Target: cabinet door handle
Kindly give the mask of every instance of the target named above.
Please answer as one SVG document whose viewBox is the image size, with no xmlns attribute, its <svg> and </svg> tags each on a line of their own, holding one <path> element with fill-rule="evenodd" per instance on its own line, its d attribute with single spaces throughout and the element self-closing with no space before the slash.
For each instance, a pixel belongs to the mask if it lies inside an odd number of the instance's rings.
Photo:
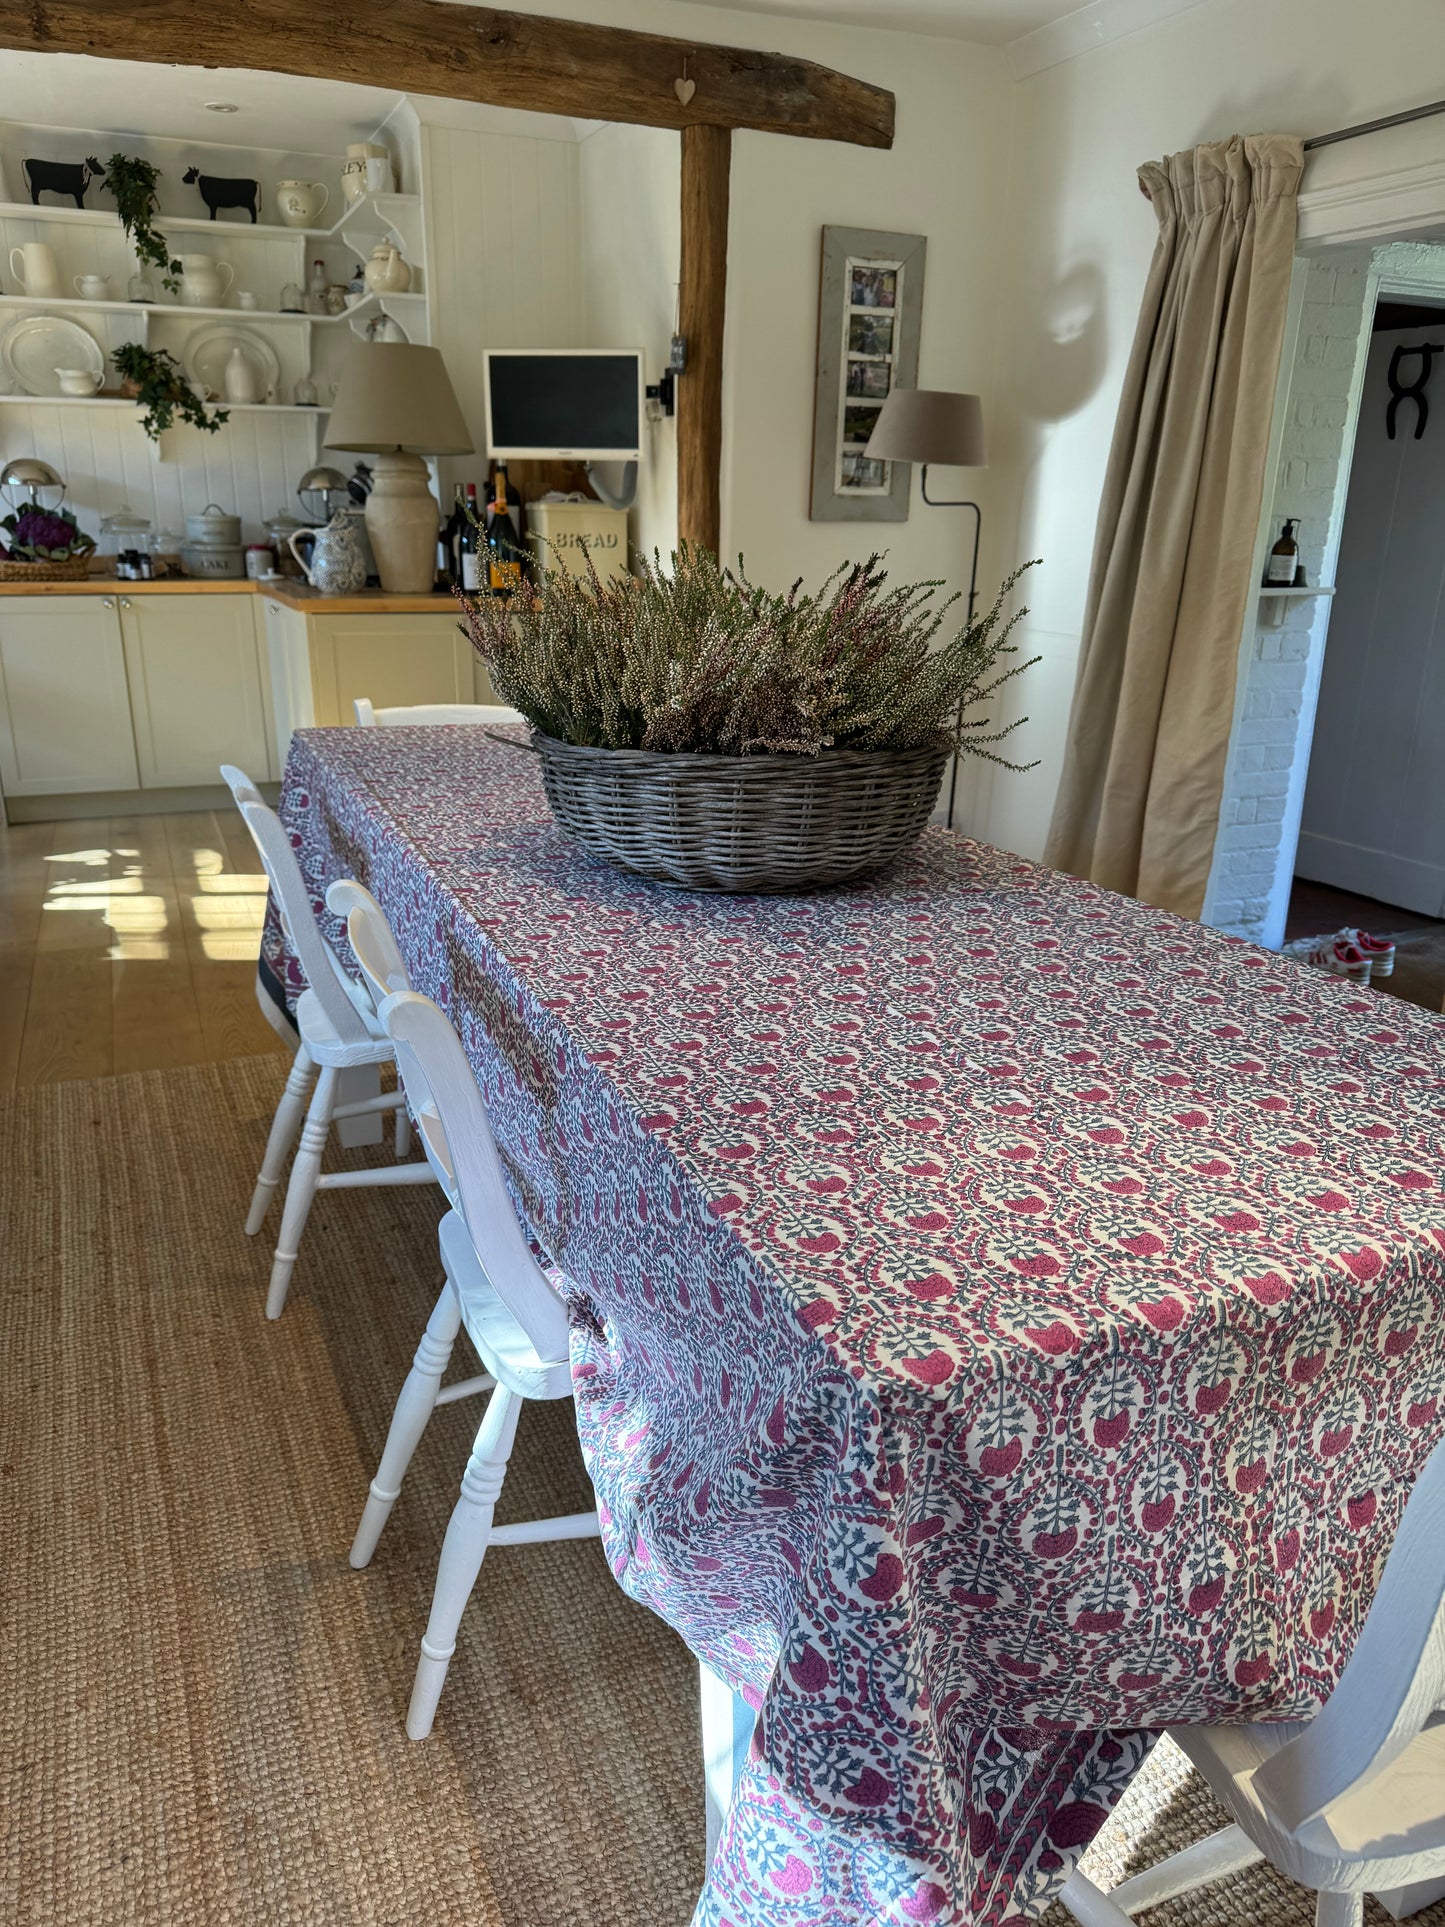
<svg viewBox="0 0 1445 1927">
<path fill-rule="evenodd" d="M 121 608 L 127 610 L 132 607 L 132 600 L 128 597 L 122 597 L 120 601 Z"/>
<path fill-rule="evenodd" d="M 106 609 L 113 609 L 115 606 L 115 598 L 111 596 L 106 596 L 102 598 L 102 606 Z"/>
</svg>

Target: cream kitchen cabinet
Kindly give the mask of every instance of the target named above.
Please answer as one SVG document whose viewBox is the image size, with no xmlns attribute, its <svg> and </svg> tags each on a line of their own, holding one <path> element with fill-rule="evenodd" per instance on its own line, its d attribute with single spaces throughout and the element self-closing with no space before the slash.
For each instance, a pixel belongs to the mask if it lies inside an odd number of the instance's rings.
<svg viewBox="0 0 1445 1927">
<path fill-rule="evenodd" d="M 0 598 L 0 784 L 8 797 L 135 790 L 139 782 L 117 596 L 75 595 Z"/>
<path fill-rule="evenodd" d="M 102 796 L 121 808 L 145 791 L 217 789 L 221 762 L 238 762 L 260 781 L 272 777 L 270 697 L 253 593 L 121 592 L 0 594 L 0 783 L 10 816 L 46 815 L 33 799 Z"/>
<path fill-rule="evenodd" d="M 269 696 L 252 594 L 120 595 L 118 601 L 140 785 L 149 788 L 215 784 L 221 763 L 236 763 L 259 781 L 270 776 Z"/>
<path fill-rule="evenodd" d="M 364 695 L 377 706 L 485 701 L 493 700 L 485 677 L 451 607 L 419 610 L 388 609 L 382 595 L 374 608 L 331 610 L 321 601 L 298 608 L 275 597 L 261 596 L 273 702 L 277 769 L 281 769 L 293 729 L 354 724 L 354 698 Z"/>
</svg>

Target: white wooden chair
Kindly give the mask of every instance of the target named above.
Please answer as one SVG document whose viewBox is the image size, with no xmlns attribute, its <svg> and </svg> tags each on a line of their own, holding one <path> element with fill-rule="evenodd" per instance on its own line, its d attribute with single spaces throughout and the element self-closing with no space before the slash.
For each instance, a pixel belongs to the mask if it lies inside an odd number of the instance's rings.
<svg viewBox="0 0 1445 1927">
<path fill-rule="evenodd" d="M 244 772 L 227 764 L 220 769 L 260 855 L 283 923 L 308 983 L 295 1008 L 300 1043 L 272 1124 L 245 1226 L 248 1236 L 259 1232 L 299 1129 L 300 1137 L 287 1189 L 266 1303 L 267 1318 L 278 1318 L 283 1310 L 302 1235 L 316 1191 L 436 1181 L 431 1163 L 407 1162 L 379 1168 L 323 1174 L 320 1167 L 331 1125 L 342 1118 L 395 1110 L 397 1156 L 405 1157 L 411 1140 L 401 1089 L 347 1105 L 336 1102 L 337 1080 L 344 1070 L 393 1063 L 395 1054 L 367 988 L 349 975 L 317 925 L 308 893 L 286 831 Z"/>
<path fill-rule="evenodd" d="M 431 726 L 442 725 L 495 725 L 519 723 L 525 720 L 515 709 L 499 705 L 469 704 L 436 704 L 375 708 L 367 698 L 354 698 L 356 722 L 359 727 Z"/>
<path fill-rule="evenodd" d="M 1399 1917 L 1433 1897 L 1425 1885 L 1445 1879 L 1445 1445 L 1433 1451 L 1411 1495 L 1379 1589 L 1337 1688 L 1321 1712 L 1309 1721 L 1169 1729 L 1235 1823 L 1105 1893 L 1075 1872 L 1060 1895 L 1065 1908 L 1082 1927 L 1128 1927 L 1134 1914 L 1265 1858 L 1287 1876 L 1317 1893 L 1316 1927 L 1361 1927 L 1364 1894 L 1381 1896 Z"/>
<path fill-rule="evenodd" d="M 597 1536 L 596 1511 L 498 1527 L 493 1524 L 523 1400 L 571 1398 L 567 1316 L 561 1294 L 534 1258 L 514 1212 L 477 1084 L 457 1035 L 440 1007 L 414 992 L 402 991 L 388 997 L 379 1008 L 424 1139 L 453 1178 L 454 1205 L 440 1224 L 439 1243 L 446 1280 L 400 1393 L 384 1449 L 349 1556 L 355 1569 L 368 1565 L 431 1412 L 436 1405 L 493 1386 L 461 1484 L 461 1494 L 446 1531 L 406 1722 L 407 1735 L 419 1741 L 429 1735 L 466 1604 L 489 1547 Z M 484 1377 L 440 1390 L 457 1331 L 463 1327 L 488 1371 Z M 353 945 L 366 946 L 364 907 L 356 907 L 347 922 Z"/>
</svg>

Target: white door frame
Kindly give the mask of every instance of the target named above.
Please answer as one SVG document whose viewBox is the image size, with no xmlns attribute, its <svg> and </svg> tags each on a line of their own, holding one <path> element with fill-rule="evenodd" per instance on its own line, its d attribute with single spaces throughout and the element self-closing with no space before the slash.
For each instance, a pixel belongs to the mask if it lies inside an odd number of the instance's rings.
<svg viewBox="0 0 1445 1927">
<path fill-rule="evenodd" d="M 1432 295 L 1445 306 L 1445 267 L 1438 254 L 1445 237 L 1445 138 L 1438 123 L 1424 123 L 1441 147 L 1440 155 L 1410 166 L 1371 170 L 1368 155 L 1353 158 L 1352 172 L 1300 194 L 1297 259 L 1275 406 L 1256 554 L 1256 579 L 1260 579 L 1274 527 L 1281 442 L 1290 405 L 1305 271 L 1311 258 L 1341 247 L 1375 244 L 1379 250 L 1369 265 L 1343 435 L 1343 448 L 1330 519 L 1331 534 L 1324 560 L 1324 580 L 1334 580 L 1375 308 L 1380 295 Z M 1329 617 L 1327 603 L 1305 676 L 1273 883 L 1263 931 L 1241 931 L 1276 949 L 1283 938 L 1301 822 Z M 1252 601 L 1241 640 L 1232 739 L 1246 711 L 1256 635 L 1257 607 Z M 1201 920 L 1212 924 L 1211 901 L 1222 882 L 1218 844 Z M 1334 172 L 1351 165 L 1336 158 L 1342 150 L 1328 149 Z M 1374 137 L 1364 136 L 1358 145 L 1366 150 Z"/>
</svg>

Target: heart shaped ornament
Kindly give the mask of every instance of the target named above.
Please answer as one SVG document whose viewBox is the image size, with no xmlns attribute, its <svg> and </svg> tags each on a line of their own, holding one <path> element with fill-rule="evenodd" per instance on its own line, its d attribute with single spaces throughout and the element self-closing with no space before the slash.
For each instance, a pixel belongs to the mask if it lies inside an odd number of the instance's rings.
<svg viewBox="0 0 1445 1927">
<path fill-rule="evenodd" d="M 676 97 L 684 107 L 690 103 L 696 91 L 696 82 L 690 78 L 679 78 L 673 82 Z"/>
</svg>

